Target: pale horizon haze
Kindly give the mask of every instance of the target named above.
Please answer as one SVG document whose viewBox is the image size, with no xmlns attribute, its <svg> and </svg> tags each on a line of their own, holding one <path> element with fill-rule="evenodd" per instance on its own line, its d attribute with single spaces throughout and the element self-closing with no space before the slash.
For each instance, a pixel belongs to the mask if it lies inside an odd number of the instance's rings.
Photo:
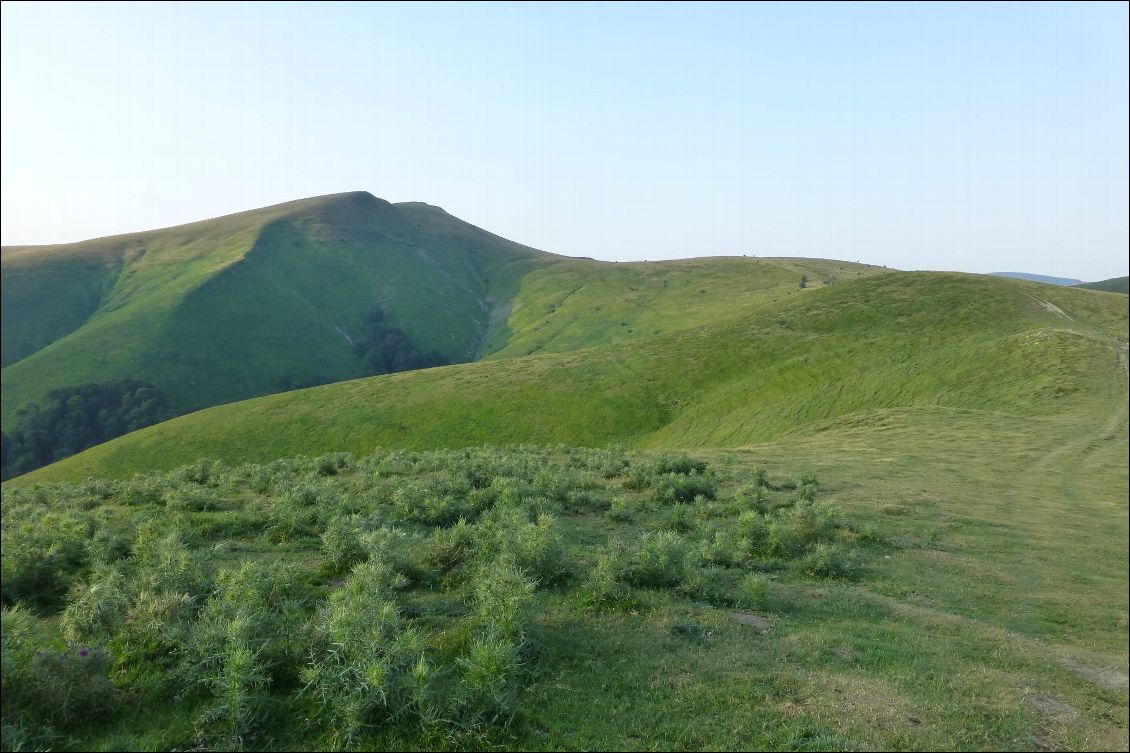
<svg viewBox="0 0 1130 753">
<path fill-rule="evenodd" d="M 316 195 L 364 189 L 388 201 L 423 201 L 506 238 L 554 253 L 618 260 L 730 255 L 826 257 L 910 269 L 1022 272 L 1094 280 L 1126 275 L 1130 194 L 1128 4 L 998 4 L 83 4 L 2 3 L 1 161 L 3 245 L 62 243 L 180 224 Z"/>
</svg>

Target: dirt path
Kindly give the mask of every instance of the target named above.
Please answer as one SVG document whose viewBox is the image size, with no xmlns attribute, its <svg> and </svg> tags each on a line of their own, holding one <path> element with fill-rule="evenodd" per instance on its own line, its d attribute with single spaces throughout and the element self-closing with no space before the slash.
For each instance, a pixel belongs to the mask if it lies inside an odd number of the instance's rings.
<svg viewBox="0 0 1130 753">
<path fill-rule="evenodd" d="M 1043 308 L 1059 317 L 1070 321 L 1074 321 L 1073 318 L 1060 308 L 1053 303 L 1030 294 L 1027 294 L 1030 298 Z"/>
</svg>

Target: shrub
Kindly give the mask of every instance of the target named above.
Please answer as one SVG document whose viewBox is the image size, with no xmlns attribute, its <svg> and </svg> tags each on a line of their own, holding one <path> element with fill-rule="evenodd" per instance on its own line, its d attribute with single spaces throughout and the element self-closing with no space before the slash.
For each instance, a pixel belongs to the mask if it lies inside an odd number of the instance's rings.
<svg viewBox="0 0 1130 753">
<path fill-rule="evenodd" d="M 630 463 L 621 453 L 609 451 L 600 458 L 596 465 L 596 469 L 601 477 L 605 479 L 611 479 L 624 475 L 628 470 Z"/>
<path fill-rule="evenodd" d="M 684 579 L 684 568 L 688 547 L 686 540 L 676 532 L 670 531 L 646 532 L 630 553 L 624 576 L 625 580 L 633 585 L 647 587 L 666 587 L 678 585 Z"/>
<path fill-rule="evenodd" d="M 436 485 L 416 482 L 402 485 L 393 495 L 393 502 L 400 517 L 407 521 L 413 521 L 434 526 L 450 526 L 461 518 L 472 519 L 476 516 L 477 511 L 468 504 L 448 494 Z"/>
<path fill-rule="evenodd" d="M 121 628 L 125 617 L 132 603 L 126 578 L 119 568 L 107 567 L 91 575 L 89 582 L 73 585 L 61 621 L 61 628 L 64 636 L 71 644 L 101 642 L 105 645 Z"/>
<path fill-rule="evenodd" d="M 800 560 L 800 568 L 805 574 L 816 577 L 829 577 L 852 578 L 858 574 L 859 564 L 854 552 L 847 551 L 840 546 L 828 543 L 818 543 Z"/>
<path fill-rule="evenodd" d="M 361 732 L 371 724 L 411 713 L 419 692 L 412 673 L 427 646 L 423 634 L 406 622 L 398 608 L 387 571 L 374 562 L 357 566 L 343 588 L 333 592 L 313 623 L 311 634 L 311 659 L 302 672 L 303 692 L 320 709 L 320 716 L 328 721 L 334 747 L 340 749 L 354 747 Z"/>
<path fill-rule="evenodd" d="M 467 649 L 457 660 L 459 671 L 457 696 L 463 711 L 465 722 L 470 724 L 508 722 L 516 707 L 521 675 L 524 669 L 523 655 L 528 643 L 528 626 L 531 619 L 531 602 L 535 586 L 518 565 L 507 556 L 482 567 L 473 596 L 471 622 L 473 637 Z"/>
<path fill-rule="evenodd" d="M 717 491 L 717 479 L 713 472 L 704 472 L 694 471 L 687 474 L 670 472 L 655 477 L 653 481 L 656 500 L 662 503 L 689 502 L 701 496 L 706 499 L 713 499 Z"/>
<path fill-rule="evenodd" d="M 532 523 L 527 520 L 523 511 L 513 508 L 497 508 L 479 525 L 477 550 L 482 562 L 504 556 L 544 585 L 560 583 L 571 575 L 571 567 L 563 539 L 556 529 L 555 519 L 548 515 L 539 515 L 536 521 Z"/>
<path fill-rule="evenodd" d="M 6 606 L 19 602 L 48 609 L 57 607 L 70 586 L 80 575 L 89 558 L 86 543 L 91 534 L 92 520 L 89 514 L 63 508 L 47 509 L 34 505 L 5 514 L 0 539 L 0 567 L 4 575 L 0 583 L 0 600 Z"/>
<path fill-rule="evenodd" d="M 316 458 L 314 462 L 314 469 L 315 475 L 323 477 L 336 475 L 341 471 L 350 468 L 353 463 L 353 457 L 351 453 L 345 452 L 334 452 Z"/>
<path fill-rule="evenodd" d="M 163 499 L 167 508 L 171 510 L 183 512 L 199 512 L 219 509 L 219 501 L 209 490 L 196 486 L 178 486 L 164 492 Z"/>
<path fill-rule="evenodd" d="M 800 556 L 819 543 L 832 541 L 836 537 L 841 526 L 841 514 L 838 508 L 824 504 L 801 501 L 792 508 L 771 518 L 767 535 L 761 547 L 762 553 L 768 556 L 786 559 Z"/>
<path fill-rule="evenodd" d="M 33 725 L 72 729 L 100 720 L 116 703 L 116 694 L 107 677 L 107 657 L 102 651 L 86 646 L 75 648 L 52 642 L 41 642 L 46 626 L 25 608 L 0 609 L 0 665 L 2 669 L 2 701 L 4 722 L 10 723 L 20 718 Z"/>
<path fill-rule="evenodd" d="M 242 739 L 253 727 L 260 715 L 265 689 L 272 681 L 271 669 L 278 672 L 293 665 L 300 651 L 290 640 L 297 627 L 299 600 L 295 591 L 295 573 L 287 568 L 245 563 L 236 568 L 222 571 L 217 575 L 216 586 L 187 638 L 184 672 L 187 681 L 210 692 L 212 701 L 197 720 L 197 732 L 202 741 L 221 744 L 228 748 L 242 748 Z"/>
<path fill-rule="evenodd" d="M 629 500 L 623 497 L 617 496 L 612 499 L 608 512 L 608 517 L 617 522 L 630 522 L 633 518 L 637 506 Z"/>
<path fill-rule="evenodd" d="M 363 516 L 356 514 L 348 516 L 340 516 L 332 519 L 321 536 L 321 546 L 326 568 L 330 573 L 340 573 L 346 571 L 365 558 L 367 553 L 361 538 L 367 527 Z"/>
<path fill-rule="evenodd" d="M 139 506 L 156 505 L 160 503 L 166 486 L 164 479 L 158 477 L 138 476 L 131 480 L 123 483 L 117 495 L 118 500 L 123 504 L 131 506 Z"/>
<path fill-rule="evenodd" d="M 597 511 L 604 511 L 609 509 L 610 504 L 607 498 L 599 494 L 592 491 L 582 490 L 573 490 L 568 492 L 566 502 L 569 509 L 576 512 Z"/>
<path fill-rule="evenodd" d="M 569 492 L 574 488 L 574 480 L 563 472 L 543 468 L 535 473 L 532 480 L 532 486 L 535 494 L 556 502 L 567 501 Z"/>
<path fill-rule="evenodd" d="M 678 456 L 666 455 L 656 459 L 654 466 L 654 474 L 661 475 L 671 473 L 687 475 L 692 473 L 703 474 L 707 472 L 708 467 L 707 462 L 691 458 L 685 455 Z"/>
<path fill-rule="evenodd" d="M 424 563 L 445 575 L 469 560 L 474 553 L 476 542 L 476 531 L 465 519 L 461 519 L 448 529 L 435 529 L 424 542 L 422 559 Z"/>
<path fill-rule="evenodd" d="M 795 482 L 795 493 L 797 499 L 806 502 L 813 502 L 816 498 L 818 490 L 818 483 L 815 474 L 807 472 L 798 477 Z"/>
<path fill-rule="evenodd" d="M 717 567 L 706 567 L 702 568 L 687 568 L 682 582 L 678 587 L 678 591 L 685 596 L 707 602 L 711 604 L 723 606 L 731 604 L 734 600 L 731 595 L 732 585 L 730 574 L 727 570 Z"/>
<path fill-rule="evenodd" d="M 733 499 L 741 509 L 755 511 L 761 513 L 769 512 L 770 508 L 766 487 L 762 484 L 753 483 L 739 490 Z"/>
<path fill-rule="evenodd" d="M 699 546 L 695 555 L 703 564 L 710 566 L 718 566 L 730 568 L 742 565 L 750 555 L 751 544 L 739 525 L 726 525 L 715 529 Z"/>
<path fill-rule="evenodd" d="M 672 530 L 683 532 L 687 532 L 693 529 L 696 524 L 694 517 L 694 512 L 691 505 L 679 502 L 670 507 L 667 517 L 668 521 L 668 527 Z"/>
<path fill-rule="evenodd" d="M 748 573 L 740 580 L 738 588 L 738 601 L 740 605 L 750 609 L 756 609 L 762 606 L 769 593 L 770 587 L 769 577 L 761 573 Z"/>
<path fill-rule="evenodd" d="M 627 608 L 634 604 L 634 598 L 631 590 L 621 580 L 621 564 L 616 556 L 609 552 L 602 552 L 596 559 L 579 588 L 578 599 L 582 608 L 588 611 L 601 612 Z"/>
</svg>

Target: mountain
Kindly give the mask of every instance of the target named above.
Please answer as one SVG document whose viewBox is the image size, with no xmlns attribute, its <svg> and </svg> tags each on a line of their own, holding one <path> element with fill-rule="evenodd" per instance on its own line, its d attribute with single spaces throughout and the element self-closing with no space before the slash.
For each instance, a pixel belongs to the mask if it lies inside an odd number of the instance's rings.
<svg viewBox="0 0 1130 753">
<path fill-rule="evenodd" d="M 715 259 L 629 266 L 559 259 L 531 265 L 497 306 L 479 361 L 357 379 L 215 407 L 136 431 L 4 484 L 5 746 L 90 749 L 293 749 L 463 747 L 511 749 L 1126 749 L 1127 307 L 1120 295 L 979 275 L 892 272 L 808 259 Z"/>
<path fill-rule="evenodd" d="M 1084 281 L 1071 278 L 1063 278 L 1041 275 L 1019 272 L 997 272 L 990 275 L 1024 280 L 1062 286 L 1069 286 L 1078 285 Z"/>
<path fill-rule="evenodd" d="M 361 191 L 303 200 L 178 227 L 59 246 L 4 248 L 0 256 L 3 290 L 3 422 L 6 463 L 15 473 L 55 460 L 129 430 L 206 407 L 310 385 L 471 360 L 553 352 L 638 339 L 713 321 L 797 293 L 802 276 L 808 288 L 882 272 L 881 268 L 819 260 L 703 259 L 657 263 L 620 264 L 562 257 L 510 242 L 421 202 L 392 204 Z"/>
<path fill-rule="evenodd" d="M 563 443 L 598 446 L 618 443 L 638 447 L 736 447 L 775 440 L 787 434 L 866 419 L 876 411 L 990 411 L 1038 418 L 1076 409 L 1087 411 L 1119 381 L 1117 344 L 1126 340 L 1127 309 L 1117 301 L 1084 291 L 981 276 L 943 273 L 890 273 L 784 296 L 774 303 L 667 334 L 576 351 L 466 364 L 366 379 L 277 395 L 201 412 L 130 434 L 31 475 L 29 479 L 74 479 L 90 474 L 126 475 L 145 469 L 169 469 L 204 456 L 237 463 L 340 450 L 362 452 L 377 445 L 421 449 L 496 443 Z"/>
<path fill-rule="evenodd" d="M 1091 283 L 1084 283 L 1076 285 L 1075 287 L 1108 292 L 1113 292 L 1126 294 L 1130 293 L 1130 277 L 1125 276 Z"/>
<path fill-rule="evenodd" d="M 90 382 L 136 379 L 156 385 L 177 413 L 274 391 L 303 382 L 347 379 L 371 373 L 355 348 L 376 305 L 382 320 L 402 331 L 413 348 L 438 353 L 447 362 L 474 358 L 489 330 L 493 305 L 511 297 L 520 275 L 557 257 L 504 240 L 449 216 L 440 209 L 421 204 L 394 205 L 364 193 L 347 193 L 305 200 L 168 229 L 53 247 L 3 248 L 3 424 L 10 427 L 18 408 L 41 400 L 50 390 Z"/>
</svg>

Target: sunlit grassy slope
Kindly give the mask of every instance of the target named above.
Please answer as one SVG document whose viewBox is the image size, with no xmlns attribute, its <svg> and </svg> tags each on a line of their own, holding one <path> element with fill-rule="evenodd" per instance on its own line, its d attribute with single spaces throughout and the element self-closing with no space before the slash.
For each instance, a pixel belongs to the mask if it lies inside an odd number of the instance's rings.
<svg viewBox="0 0 1130 753">
<path fill-rule="evenodd" d="M 366 451 L 376 445 L 427 448 L 517 442 L 686 447 L 734 447 L 763 442 L 876 410 L 926 407 L 1013 414 L 1035 418 L 1088 410 L 1118 385 L 1114 342 L 1126 340 L 1127 307 L 1122 296 L 977 276 L 936 273 L 894 273 L 802 292 L 763 310 L 729 320 L 629 342 L 572 352 L 475 363 L 361 380 L 279 395 L 204 411 L 131 434 L 34 473 L 26 479 L 75 479 L 90 473 L 112 475 L 175 467 L 203 456 L 237 463 L 336 450 Z"/>
<path fill-rule="evenodd" d="M 538 676 L 522 698 L 526 712 L 495 744 L 517 749 L 984 749 L 1125 750 L 1127 745 L 1128 469 L 1125 295 L 965 275 L 898 272 L 786 295 L 712 324 L 579 351 L 476 363 L 338 384 L 203 411 L 116 440 L 5 485 L 165 468 L 211 456 L 234 462 L 332 450 L 535 441 L 694 447 L 736 489 L 761 465 L 776 483 L 810 470 L 821 480 L 821 496 L 841 506 L 857 533 L 878 541 L 859 579 L 806 582 L 774 573 L 762 630 L 734 620 L 728 607 L 654 593 L 639 609 L 601 614 L 580 612 L 565 591 L 548 590 L 537 606 Z M 194 733 L 181 707 L 125 717 L 90 740 L 104 749 L 177 747 Z M 638 524 L 568 514 L 562 525 L 576 551 L 634 532 Z M 311 548 L 280 546 L 218 549 L 240 559 L 319 561 Z M 308 723 L 299 715 L 268 728 L 278 747 L 311 746 Z M 400 747 L 439 747 L 443 742 L 411 737 L 388 742 Z"/>
<path fill-rule="evenodd" d="M 488 343 L 491 358 L 565 351 L 669 333 L 685 328 L 730 319 L 801 294 L 800 279 L 805 278 L 807 290 L 885 272 L 885 268 L 821 259 L 718 257 L 670 261 L 613 264 L 585 259 L 567 259 L 527 274 L 522 280 L 520 290 L 511 305 L 506 327 L 497 327 Z"/>
<path fill-rule="evenodd" d="M 361 192 L 313 198 L 179 227 L 62 246 L 3 248 L 3 426 L 15 429 L 17 412 L 57 388 L 134 378 L 156 384 L 177 413 L 278 391 L 292 384 L 351 379 L 370 373 L 350 343 L 364 329 L 364 313 L 377 302 L 418 348 L 438 351 L 453 362 L 568 350 L 636 339 L 727 319 L 797 295 L 802 275 L 812 288 L 886 271 L 879 267 L 822 260 L 724 258 L 621 264 L 557 256 L 512 243 L 421 202 L 391 204 Z"/>
</svg>

